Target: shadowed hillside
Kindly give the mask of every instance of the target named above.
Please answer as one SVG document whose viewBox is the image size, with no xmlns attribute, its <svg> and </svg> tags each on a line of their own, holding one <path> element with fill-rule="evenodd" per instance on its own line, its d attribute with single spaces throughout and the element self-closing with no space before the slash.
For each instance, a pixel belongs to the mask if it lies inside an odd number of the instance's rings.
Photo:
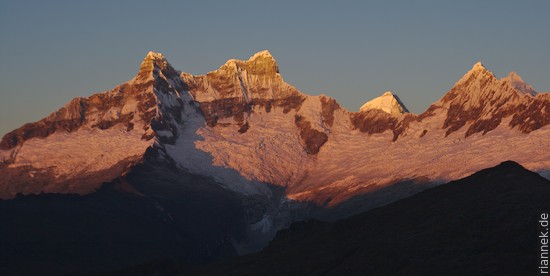
<svg viewBox="0 0 550 276">
<path fill-rule="evenodd" d="M 312 221 L 293 224 L 290 229 L 280 232 L 267 248 L 260 253 L 195 268 L 181 274 L 196 275 L 399 275 L 531 275 L 536 273 L 538 265 L 537 237 L 538 221 L 541 211 L 550 211 L 550 181 L 509 160 L 495 167 L 483 170 L 463 179 L 428 190 L 386 206 L 331 224 Z"/>
</svg>

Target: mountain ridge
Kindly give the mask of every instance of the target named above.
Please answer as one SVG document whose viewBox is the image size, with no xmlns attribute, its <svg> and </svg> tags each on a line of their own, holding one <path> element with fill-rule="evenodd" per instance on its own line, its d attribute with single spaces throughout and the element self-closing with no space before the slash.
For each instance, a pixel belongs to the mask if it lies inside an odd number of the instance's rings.
<svg viewBox="0 0 550 276">
<path fill-rule="evenodd" d="M 204 82 L 204 78 L 220 74 L 224 75 L 235 74 L 242 71 L 248 72 L 247 67 L 254 73 L 258 73 L 277 76 L 276 81 L 284 83 L 290 91 L 288 95 L 283 96 L 271 90 L 271 98 L 276 99 L 278 95 L 283 99 L 287 96 L 298 97 L 291 107 L 298 108 L 302 99 L 301 95 L 308 95 L 298 91 L 295 87 L 285 83 L 279 73 L 279 69 L 276 60 L 266 49 L 253 55 L 246 61 L 231 59 L 219 68 L 204 75 L 193 75 L 175 70 L 162 53 L 151 51 L 147 53 L 136 76 L 131 80 L 111 90 L 95 94 L 89 97 L 77 97 L 70 101 L 61 109 L 51 114 L 45 118 L 62 119 L 52 115 L 56 113 L 69 113 L 64 116 L 81 117 L 81 106 L 86 104 L 80 102 L 88 98 L 92 99 L 99 94 L 111 92 L 124 85 L 138 81 L 145 85 L 145 80 L 153 80 L 153 75 L 147 75 L 155 71 L 153 68 L 157 68 L 171 79 L 176 75 L 181 75 L 181 79 L 185 82 L 184 88 L 189 89 L 198 82 Z M 472 77 L 476 78 L 479 74 L 486 75 L 480 79 L 488 78 L 494 79 L 501 83 L 505 83 L 513 90 L 522 94 L 528 94 L 534 97 L 546 101 L 547 96 L 543 96 L 549 92 L 538 93 L 518 75 L 513 70 L 508 76 L 498 80 L 481 62 L 477 62 L 455 85 L 449 93 Z M 193 99 L 205 105 L 226 96 L 210 92 L 212 84 L 206 84 L 203 93 L 192 93 Z M 28 139 L 22 135 L 14 134 L 17 129 L 4 135 L 0 144 L 0 149 L 11 149 L 22 139 Z M 200 108 L 213 126 L 214 120 L 218 117 L 214 107 Z M 241 87 L 242 96 L 246 105 L 257 95 L 253 92 L 248 95 L 248 91 L 244 90 L 242 80 L 239 75 L 238 80 Z M 385 112 L 391 114 L 410 113 L 397 96 L 392 94 L 398 103 L 395 111 Z M 425 112 L 418 114 L 411 113 L 421 118 L 428 117 L 435 102 Z M 26 124 L 21 128 L 32 128 L 34 124 L 40 124 L 43 120 L 34 123 Z M 77 126 L 69 125 L 61 128 L 70 132 Z M 446 94 L 440 101 L 444 102 L 453 97 Z M 222 112 L 222 117 L 233 115 L 232 111 Z M 371 102 L 388 95 L 386 91 L 383 95 L 368 101 Z M 366 110 L 367 101 L 358 112 Z M 343 109 L 350 113 L 358 113 L 346 110 L 339 105 L 338 109 Z M 246 112 L 246 107 L 238 109 L 242 112 Z M 235 87 L 230 87 L 230 91 L 236 91 Z M 451 123 L 446 122 L 444 127 L 448 127 Z M 44 134 L 40 134 L 35 137 L 44 137 Z M 520 129 L 528 131 L 527 126 Z M 230 102 L 231 106 L 238 103 Z M 238 98 L 233 94 L 231 98 Z M 543 127 L 548 122 L 543 122 Z M 34 137 L 32 134 L 25 136 Z M 223 91 L 226 87 L 221 87 Z"/>
<path fill-rule="evenodd" d="M 285 83 L 279 73 L 279 69 L 275 58 L 270 54 L 268 50 L 263 50 L 253 55 L 246 61 L 234 59 L 230 59 L 218 69 L 209 72 L 205 75 L 200 75 L 194 76 L 188 73 L 176 71 L 170 64 L 162 53 L 150 51 L 145 57 L 135 78 L 129 81 L 130 82 L 141 78 L 151 80 L 151 76 L 146 75 L 153 71 L 143 67 L 154 65 L 173 79 L 174 75 L 179 74 L 186 84 L 188 90 L 195 82 L 204 82 L 204 78 L 220 74 L 225 75 L 238 73 L 232 71 L 250 71 L 246 69 L 249 68 L 253 72 L 260 72 L 277 76 L 277 81 L 287 85 L 291 95 L 296 97 L 292 107 L 297 108 L 301 99 L 300 94 L 305 95 L 294 87 Z M 508 76 L 498 80 L 481 62 L 477 62 L 455 85 L 451 91 L 457 86 L 465 82 L 467 78 L 472 76 L 476 77 L 481 72 L 489 78 L 493 78 L 501 83 L 505 83 L 515 91 L 531 95 L 536 98 L 536 94 L 546 94 L 549 92 L 538 93 L 518 75 L 512 71 Z M 11 148 L 21 140 L 23 135 L 13 135 L 17 129 L 4 135 L 0 144 L 0 148 L 7 149 Z M 215 102 L 216 99 L 225 98 L 223 95 L 212 95 L 211 92 L 206 91 L 203 93 L 192 93 L 195 101 L 201 102 L 204 106 L 207 102 Z M 66 112 L 70 111 L 73 116 L 77 117 L 79 105 L 84 105 L 77 99 L 87 99 L 84 97 L 77 97 L 66 104 L 66 111 L 60 109 L 58 112 Z M 202 108 L 204 112 L 211 124 L 215 124 L 213 121 L 218 117 L 215 111 L 208 108 Z M 417 115 L 421 118 L 426 117 L 432 110 L 430 109 L 436 102 L 425 111 Z M 392 114 L 404 113 L 408 112 L 403 103 L 398 100 L 403 112 L 397 111 Z M 241 97 L 246 98 L 246 102 L 250 102 L 250 95 L 245 91 L 238 91 L 244 94 Z M 70 132 L 74 128 L 79 126 L 68 126 L 62 128 Z M 223 112 L 222 116 L 228 116 L 233 114 L 231 111 Z M 211 84 L 206 84 L 202 90 L 210 90 Z M 273 100 L 280 95 L 271 91 Z M 87 98 L 91 98 L 99 94 L 115 90 L 115 89 L 102 92 L 93 95 Z M 32 124 L 39 124 L 41 121 L 35 123 L 27 124 L 27 128 L 32 128 Z M 523 127 L 520 129 L 528 131 L 531 128 Z M 242 87 L 242 80 L 239 75 L 239 82 Z M 539 98 L 544 100 L 546 96 L 540 96 Z M 445 99 L 450 97 L 443 97 L 440 101 Z M 446 126 L 451 125 L 451 123 L 446 123 Z M 228 104 L 236 104 L 234 101 Z M 239 108 L 241 112 L 245 108 Z M 251 95 L 255 96 L 254 90 Z M 36 136 L 43 137 L 44 134 Z M 222 90 L 228 87 L 221 87 Z M 232 90 L 239 90 L 233 87 Z M 198 81 L 194 80 L 196 78 L 200 79 Z M 349 111 L 345 111 L 352 113 L 358 113 Z M 53 113 L 47 117 L 52 117 Z M 370 100 L 373 101 L 380 97 Z M 268 62 L 260 62 L 263 60 Z M 58 120 L 61 118 L 54 118 Z"/>
</svg>

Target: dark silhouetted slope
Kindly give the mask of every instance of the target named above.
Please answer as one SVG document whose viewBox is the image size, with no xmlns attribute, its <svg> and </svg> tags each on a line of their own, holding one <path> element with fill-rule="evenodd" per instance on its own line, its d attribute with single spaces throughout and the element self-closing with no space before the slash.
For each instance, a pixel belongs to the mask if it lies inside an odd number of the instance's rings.
<svg viewBox="0 0 550 276">
<path fill-rule="evenodd" d="M 483 170 L 463 179 L 428 190 L 386 206 L 331 224 L 312 221 L 293 224 L 290 229 L 280 232 L 268 247 L 260 253 L 200 267 L 187 271 L 189 275 L 488 275 L 534 275 L 538 266 L 537 235 L 538 220 L 541 212 L 550 210 L 550 182 L 537 174 L 527 170 L 515 162 L 507 161 L 495 167 Z"/>
</svg>

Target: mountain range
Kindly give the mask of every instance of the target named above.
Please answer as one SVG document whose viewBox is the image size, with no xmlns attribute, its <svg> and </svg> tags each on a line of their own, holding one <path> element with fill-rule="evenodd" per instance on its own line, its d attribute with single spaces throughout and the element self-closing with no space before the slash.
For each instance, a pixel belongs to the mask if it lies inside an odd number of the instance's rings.
<svg viewBox="0 0 550 276">
<path fill-rule="evenodd" d="M 197 76 L 175 70 L 162 54 L 149 51 L 134 78 L 108 91 L 74 99 L 42 120 L 27 124 L 5 135 L 0 142 L 0 203 L 5 204 L 4 217 L 16 208 L 23 223 L 17 229 L 25 228 L 40 221 L 32 213 L 37 212 L 50 221 L 72 219 L 74 214 L 119 222 L 120 235 L 109 236 L 100 225 L 88 236 L 66 240 L 74 228 L 63 227 L 46 232 L 57 237 L 60 243 L 89 241 L 102 236 L 99 253 L 112 241 L 140 244 L 145 236 L 151 237 L 149 253 L 138 258 L 120 257 L 119 266 L 164 256 L 160 245 L 171 240 L 190 250 L 165 254 L 191 262 L 200 262 L 258 251 L 266 245 L 279 230 L 289 227 L 292 222 L 313 219 L 335 221 L 408 197 L 423 190 L 464 177 L 507 160 L 512 160 L 545 177 L 550 177 L 550 93 L 538 93 L 514 72 L 499 80 L 480 63 L 476 63 L 445 95 L 420 114 L 410 113 L 400 99 L 390 91 L 365 103 L 357 112 L 348 111 L 326 95 L 313 96 L 303 93 L 283 80 L 276 59 L 267 51 L 261 51 L 245 61 L 232 59 L 216 70 Z M 151 233 L 138 233 L 125 239 L 122 234 L 138 225 L 155 224 Z M 21 244 L 40 241 L 23 231 L 13 238 Z M 114 267 L 110 260 L 89 261 L 96 267 Z M 62 252 L 74 258 L 74 263 L 85 265 L 87 258 Z M 42 212 L 43 205 L 51 207 L 52 213 Z M 66 208 L 74 208 L 74 213 L 65 213 Z M 152 242 L 161 236 L 169 240 Z"/>
</svg>

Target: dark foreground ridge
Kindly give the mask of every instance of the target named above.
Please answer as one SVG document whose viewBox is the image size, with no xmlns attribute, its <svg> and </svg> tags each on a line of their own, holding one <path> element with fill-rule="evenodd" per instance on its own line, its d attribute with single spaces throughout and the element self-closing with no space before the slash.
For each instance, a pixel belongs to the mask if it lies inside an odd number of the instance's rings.
<svg viewBox="0 0 550 276">
<path fill-rule="evenodd" d="M 290 229 L 279 232 L 274 240 L 261 253 L 238 257 L 233 243 L 241 241 L 247 216 L 242 209 L 254 210 L 253 206 L 244 206 L 240 197 L 221 188 L 208 178 L 173 171 L 168 168 L 147 163 L 138 166 L 126 176 L 106 185 L 97 192 L 85 196 L 50 194 L 20 196 L 10 200 L 0 200 L 0 275 L 325 275 L 408 275 L 421 274 L 532 275 L 538 266 L 537 230 L 540 213 L 550 211 L 550 181 L 510 161 L 447 184 L 433 188 L 394 203 L 333 223 L 310 221 L 293 224 Z"/>
<path fill-rule="evenodd" d="M 129 174 L 103 186 L 100 190 L 87 195 L 61 194 L 20 195 L 13 199 L 0 201 L 0 275 L 74 275 L 78 273 L 94 273 L 114 270 L 167 257 L 181 264 L 205 262 L 238 255 L 231 243 L 242 239 L 244 224 L 243 207 L 239 196 L 224 189 L 209 178 L 176 171 L 169 168 L 146 163 L 135 167 Z"/>
<path fill-rule="evenodd" d="M 538 270 L 537 230 L 540 213 L 550 211 L 550 181 L 525 169 L 515 162 L 507 161 L 495 167 L 483 170 L 463 179 L 425 191 L 405 199 L 332 224 L 311 221 L 293 224 L 290 229 L 280 232 L 267 248 L 260 253 L 188 269 L 180 268 L 180 274 L 187 275 L 450 275 L 534 275 Z"/>
</svg>

